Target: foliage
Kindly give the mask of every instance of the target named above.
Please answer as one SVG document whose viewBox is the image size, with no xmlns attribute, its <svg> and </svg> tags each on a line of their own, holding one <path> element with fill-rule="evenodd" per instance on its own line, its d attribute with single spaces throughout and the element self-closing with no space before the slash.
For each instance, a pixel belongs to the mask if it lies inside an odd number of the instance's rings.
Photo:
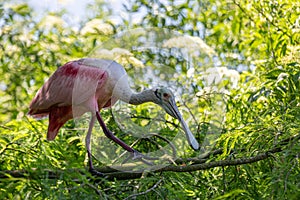
<svg viewBox="0 0 300 200">
<path fill-rule="evenodd" d="M 138 27 L 167 28 L 191 36 L 203 39 L 213 50 L 210 55 L 195 54 L 192 60 L 193 65 L 187 65 L 186 60 L 164 52 L 138 51 L 125 45 L 117 47 L 129 50 L 135 59 L 142 60 L 144 64 L 158 70 L 157 64 L 165 65 L 173 70 L 170 79 L 181 99 L 180 108 L 183 108 L 185 117 L 193 115 L 190 126 L 199 141 L 210 134 L 205 131 L 212 118 L 208 118 L 204 113 L 213 112 L 214 108 L 210 108 L 210 96 L 204 92 L 206 82 L 201 75 L 208 69 L 215 66 L 221 70 L 230 69 L 238 71 L 239 77 L 237 85 L 233 84 L 233 79 L 229 73 L 222 75 L 223 100 L 227 103 L 224 112 L 225 120 L 222 124 L 219 136 L 216 140 L 215 149 L 222 149 L 222 154 L 211 156 L 209 161 L 252 157 L 273 148 L 282 141 L 299 135 L 300 65 L 300 4 L 291 0 L 277 1 L 243 1 L 237 0 L 182 1 L 151 1 L 137 0 L 125 5 L 126 11 L 130 16 L 144 10 L 142 20 L 136 22 L 124 20 L 117 26 L 110 22 L 110 12 L 98 12 L 85 21 L 81 22 L 79 30 L 73 29 L 63 19 L 64 12 L 56 13 L 47 13 L 39 20 L 33 16 L 34 11 L 26 4 L 16 4 L 0 3 L 0 97 L 0 163 L 0 174 L 7 170 L 64 170 L 59 179 L 50 179 L 51 174 L 42 174 L 38 177 L 0 179 L 0 198 L 5 199 L 110 199 L 136 198 L 157 199 L 186 199 L 190 198 L 211 199 L 300 199 L 300 186 L 299 141 L 294 140 L 281 147 L 283 151 L 259 162 L 237 166 L 227 166 L 186 173 L 178 173 L 164 172 L 158 175 L 150 172 L 140 179 L 130 180 L 96 180 L 85 170 L 86 160 L 86 152 L 83 141 L 84 131 L 76 126 L 74 121 L 68 122 L 60 132 L 55 141 L 49 142 L 44 139 L 47 128 L 47 120 L 37 121 L 27 117 L 28 106 L 35 93 L 56 68 L 68 61 L 87 56 L 104 41 L 108 41 L 114 33 Z M 157 114 L 158 108 L 145 105 L 138 107 L 130 107 L 133 115 L 145 117 L 132 119 L 135 124 L 147 125 L 153 123 L 166 138 L 172 138 L 177 129 L 177 121 L 165 116 L 158 118 L 168 123 L 153 122 L 151 118 Z M 103 115 L 110 129 L 131 145 L 135 140 L 125 134 L 119 127 L 109 111 L 104 111 Z M 129 75 L 138 81 L 138 76 L 145 73 L 146 68 L 138 68 L 131 63 L 126 66 Z M 185 148 L 176 150 L 181 157 L 197 156 L 200 154 Z M 140 141 L 136 147 L 139 151 L 147 152 L 149 141 Z M 138 90 L 149 85 L 141 80 L 134 87 Z M 165 141 L 150 141 L 159 144 Z M 95 6 L 94 10 L 103 8 Z M 127 40 L 135 42 L 132 37 Z M 96 2 L 103 6 L 102 2 Z"/>
</svg>

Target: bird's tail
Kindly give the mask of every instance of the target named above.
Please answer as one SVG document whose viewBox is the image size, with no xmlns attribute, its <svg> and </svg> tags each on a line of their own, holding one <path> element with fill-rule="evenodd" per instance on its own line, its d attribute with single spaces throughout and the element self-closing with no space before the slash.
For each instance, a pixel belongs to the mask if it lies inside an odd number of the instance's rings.
<svg viewBox="0 0 300 200">
<path fill-rule="evenodd" d="M 58 107 L 52 108 L 49 114 L 49 123 L 47 135 L 47 140 L 54 140 L 57 135 L 59 130 L 68 120 L 72 118 L 72 107 L 70 106 L 66 106 L 62 107 Z"/>
</svg>

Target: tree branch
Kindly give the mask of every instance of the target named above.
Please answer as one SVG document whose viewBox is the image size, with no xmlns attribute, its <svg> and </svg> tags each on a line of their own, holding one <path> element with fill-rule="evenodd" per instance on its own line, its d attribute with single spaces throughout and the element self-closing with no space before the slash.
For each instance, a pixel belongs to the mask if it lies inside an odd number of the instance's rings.
<svg viewBox="0 0 300 200">
<path fill-rule="evenodd" d="M 217 161 L 213 161 L 205 163 L 210 155 L 222 154 L 222 150 L 220 149 L 213 151 L 209 154 L 204 157 L 200 158 L 188 158 L 186 159 L 180 158 L 175 161 L 176 164 L 171 164 L 167 166 L 154 170 L 147 173 L 177 172 L 191 172 L 201 170 L 206 170 L 211 168 L 220 167 L 233 166 L 253 163 L 272 157 L 273 154 L 283 151 L 283 147 L 287 145 L 300 139 L 300 133 L 298 135 L 291 137 L 280 142 L 273 148 L 269 150 L 251 157 L 223 160 Z M 59 179 L 63 173 L 71 173 L 78 172 L 82 174 L 86 174 L 88 170 L 82 169 L 75 169 L 59 170 L 55 171 L 47 169 L 32 169 L 30 170 L 10 170 L 0 171 L 0 179 L 7 178 L 24 178 L 41 179 L 45 178 L 52 179 Z M 118 166 L 118 170 L 114 168 L 105 166 L 97 168 L 97 170 L 105 174 L 108 180 L 112 180 L 116 179 L 121 180 L 130 179 L 134 179 L 142 177 L 145 172 L 144 171 L 134 172 L 130 171 L 133 166 L 128 165 L 119 167 Z M 191 162 L 194 164 L 188 165 L 181 165 L 179 164 Z"/>
</svg>

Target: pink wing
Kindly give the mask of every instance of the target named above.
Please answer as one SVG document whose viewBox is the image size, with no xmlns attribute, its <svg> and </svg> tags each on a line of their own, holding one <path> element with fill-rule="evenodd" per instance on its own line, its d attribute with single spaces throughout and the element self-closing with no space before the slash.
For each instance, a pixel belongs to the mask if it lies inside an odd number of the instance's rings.
<svg viewBox="0 0 300 200">
<path fill-rule="evenodd" d="M 98 67 L 88 66 L 83 64 L 83 60 L 67 62 L 66 64 L 56 70 L 55 72 L 37 93 L 34 99 L 32 100 L 28 114 L 36 118 L 41 118 L 49 115 L 49 124 L 47 136 L 47 139 L 52 140 L 55 138 L 59 130 L 64 123 L 75 116 L 79 116 L 95 108 L 95 103 L 100 96 L 106 102 L 102 102 L 103 106 L 111 98 L 101 91 L 105 91 L 105 84 L 108 78 L 108 72 Z"/>
<path fill-rule="evenodd" d="M 55 72 L 37 93 L 35 97 L 32 101 L 30 105 L 30 109 L 28 114 L 36 118 L 47 116 L 52 108 L 55 107 L 70 106 L 76 102 L 79 104 L 91 97 L 87 95 L 87 94 L 83 97 L 76 93 L 88 93 L 85 91 L 89 91 L 92 94 L 90 87 L 94 87 L 98 90 L 102 88 L 107 80 L 108 76 L 107 72 L 99 68 L 87 66 L 81 63 L 83 62 L 73 61 L 67 63 L 56 70 Z M 76 101 L 74 95 L 75 95 L 80 97 L 84 99 Z M 78 90 L 77 87 L 81 87 Z M 82 91 L 79 90 L 82 89 Z"/>
</svg>

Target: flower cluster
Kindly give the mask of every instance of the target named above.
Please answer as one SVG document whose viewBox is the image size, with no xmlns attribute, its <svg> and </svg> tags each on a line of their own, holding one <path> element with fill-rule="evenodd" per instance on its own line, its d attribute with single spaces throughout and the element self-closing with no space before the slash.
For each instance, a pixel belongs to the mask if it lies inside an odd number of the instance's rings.
<svg viewBox="0 0 300 200">
<path fill-rule="evenodd" d="M 101 58 L 106 59 L 114 60 L 122 65 L 125 65 L 130 64 L 136 67 L 143 67 L 144 65 L 141 61 L 134 57 L 134 56 L 129 50 L 122 48 L 113 48 L 112 50 L 104 49 L 100 49 L 96 51 L 97 57 Z"/>
</svg>

